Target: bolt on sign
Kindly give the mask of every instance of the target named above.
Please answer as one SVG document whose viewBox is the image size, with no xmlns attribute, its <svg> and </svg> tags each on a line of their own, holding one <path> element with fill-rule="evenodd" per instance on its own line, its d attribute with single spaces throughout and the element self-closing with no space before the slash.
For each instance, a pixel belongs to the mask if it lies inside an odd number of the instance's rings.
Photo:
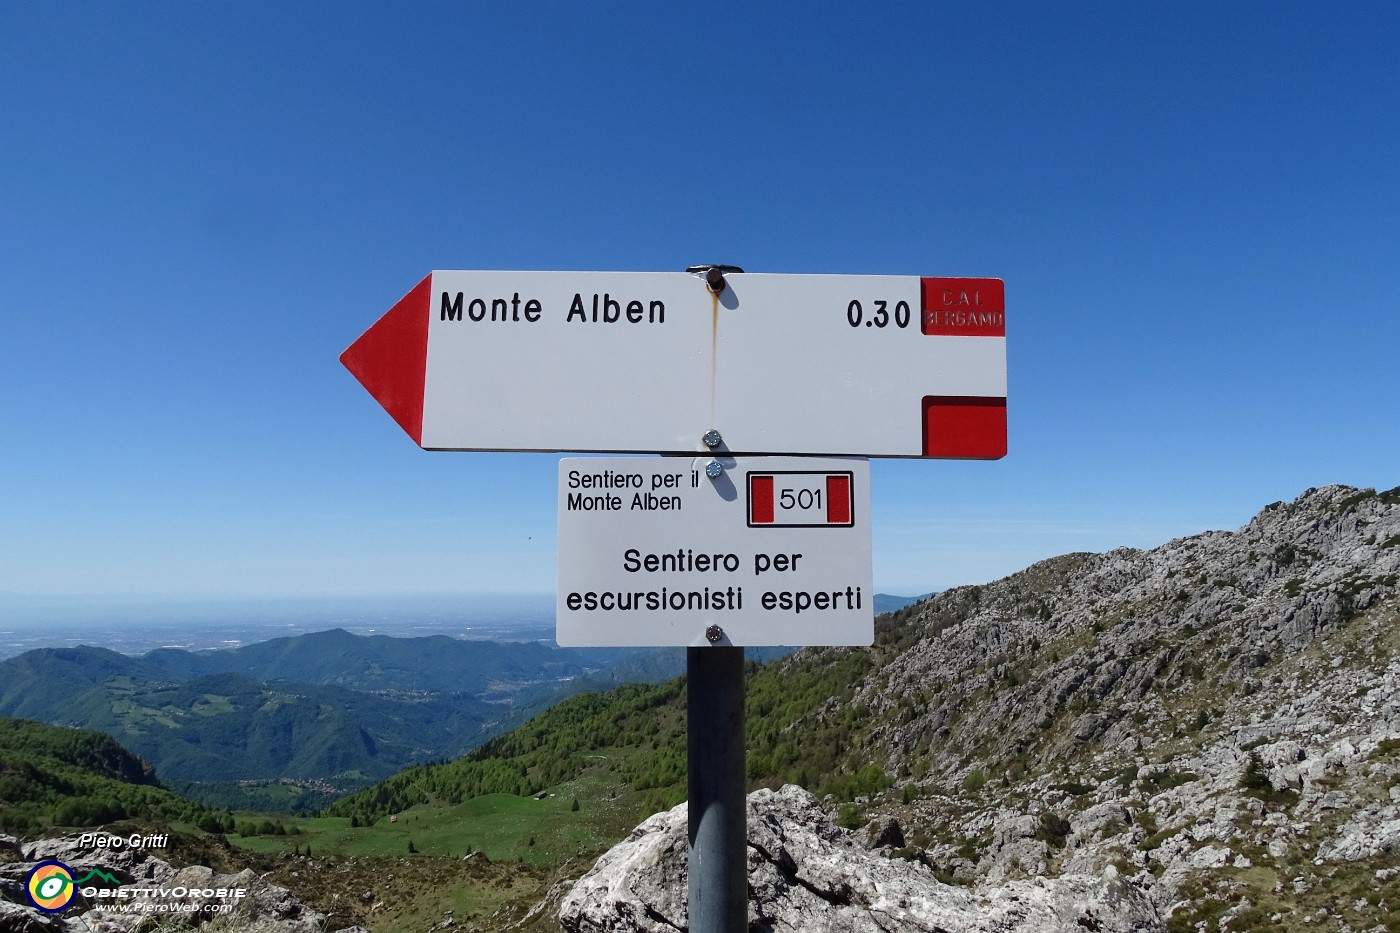
<svg viewBox="0 0 1400 933">
<path fill-rule="evenodd" d="M 754 457 L 731 460 L 716 479 L 704 473 L 709 457 L 679 458 L 568 458 L 560 460 L 558 492 L 557 641 L 562 646 L 869 645 L 873 640 L 873 603 L 868 461 L 863 459 Z"/>
<path fill-rule="evenodd" d="M 723 432 L 724 453 L 994 459 L 1006 455 L 1005 289 L 1000 279 L 728 273 L 717 296 L 690 273 L 436 271 L 425 278 L 341 355 L 342 362 L 420 447 L 427 449 L 687 453 L 704 450 L 699 438 L 710 427 Z"/>
</svg>

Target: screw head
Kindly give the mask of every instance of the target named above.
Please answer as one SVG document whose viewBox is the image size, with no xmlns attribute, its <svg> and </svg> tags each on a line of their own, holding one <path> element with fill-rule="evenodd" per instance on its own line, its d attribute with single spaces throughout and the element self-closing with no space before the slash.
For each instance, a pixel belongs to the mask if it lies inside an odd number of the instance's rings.
<svg viewBox="0 0 1400 933">
<path fill-rule="evenodd" d="M 710 625 L 707 629 L 705 634 L 708 641 L 712 644 L 718 643 L 724 636 L 723 629 L 718 625 Z"/>
<path fill-rule="evenodd" d="M 722 441 L 722 437 L 716 429 L 711 429 L 702 436 L 702 440 L 705 445 L 710 448 L 714 448 L 720 445 Z"/>
<path fill-rule="evenodd" d="M 711 266 L 705 273 L 705 280 L 708 290 L 717 295 L 724 291 L 726 284 L 723 270 L 715 266 Z"/>
<path fill-rule="evenodd" d="M 710 479 L 715 479 L 722 475 L 723 471 L 723 466 L 718 460 L 713 460 L 705 465 L 705 473 Z"/>
</svg>

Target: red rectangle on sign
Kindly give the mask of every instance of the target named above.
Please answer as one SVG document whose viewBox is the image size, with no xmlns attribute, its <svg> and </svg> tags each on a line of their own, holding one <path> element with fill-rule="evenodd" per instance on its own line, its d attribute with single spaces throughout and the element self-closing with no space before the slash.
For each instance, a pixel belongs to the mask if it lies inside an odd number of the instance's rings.
<svg viewBox="0 0 1400 933">
<path fill-rule="evenodd" d="M 749 475 L 749 505 L 750 509 L 749 524 L 773 524 L 775 511 L 774 500 L 774 477 L 770 475 Z"/>
<path fill-rule="evenodd" d="M 926 335 L 976 336 L 1005 337 L 1005 304 L 1003 280 L 988 278 L 921 278 L 922 331 Z"/>
<path fill-rule="evenodd" d="M 925 456 L 959 459 L 1000 459 L 1007 454 L 1007 419 L 1005 398 L 973 397 L 926 396 L 923 400 L 923 444 Z"/>
<path fill-rule="evenodd" d="M 827 504 L 827 524 L 852 525 L 851 514 L 851 481 L 849 475 L 830 475 L 826 478 Z"/>
</svg>

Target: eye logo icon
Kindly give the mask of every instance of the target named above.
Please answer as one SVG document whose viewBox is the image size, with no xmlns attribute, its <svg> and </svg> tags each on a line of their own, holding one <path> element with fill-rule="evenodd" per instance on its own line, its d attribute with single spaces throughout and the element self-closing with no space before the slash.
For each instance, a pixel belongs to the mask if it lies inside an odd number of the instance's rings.
<svg viewBox="0 0 1400 933">
<path fill-rule="evenodd" d="M 31 903 L 41 911 L 48 913 L 57 913 L 67 908 L 75 898 L 76 890 L 72 870 L 64 863 L 57 861 L 46 861 L 38 864 L 29 874 L 26 880 L 26 892 Z"/>
</svg>

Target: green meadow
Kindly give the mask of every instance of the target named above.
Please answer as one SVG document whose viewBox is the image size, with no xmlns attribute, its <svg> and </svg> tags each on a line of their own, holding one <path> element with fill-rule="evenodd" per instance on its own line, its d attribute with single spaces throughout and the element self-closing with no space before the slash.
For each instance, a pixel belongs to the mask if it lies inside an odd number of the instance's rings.
<svg viewBox="0 0 1400 933">
<path fill-rule="evenodd" d="M 644 794 L 610 787 L 612 769 L 594 768 L 572 780 L 548 789 L 541 799 L 494 792 L 452 805 L 436 802 L 418 804 L 364 826 L 352 826 L 351 817 L 290 817 L 280 814 L 238 814 L 238 823 L 280 820 L 286 835 L 229 835 L 230 843 L 261 854 L 311 853 L 317 856 L 404 856 L 412 854 L 461 857 L 473 852 L 484 853 L 490 861 L 516 861 L 539 866 L 553 866 L 577 857 L 598 853 L 628 833 L 643 816 Z"/>
</svg>

